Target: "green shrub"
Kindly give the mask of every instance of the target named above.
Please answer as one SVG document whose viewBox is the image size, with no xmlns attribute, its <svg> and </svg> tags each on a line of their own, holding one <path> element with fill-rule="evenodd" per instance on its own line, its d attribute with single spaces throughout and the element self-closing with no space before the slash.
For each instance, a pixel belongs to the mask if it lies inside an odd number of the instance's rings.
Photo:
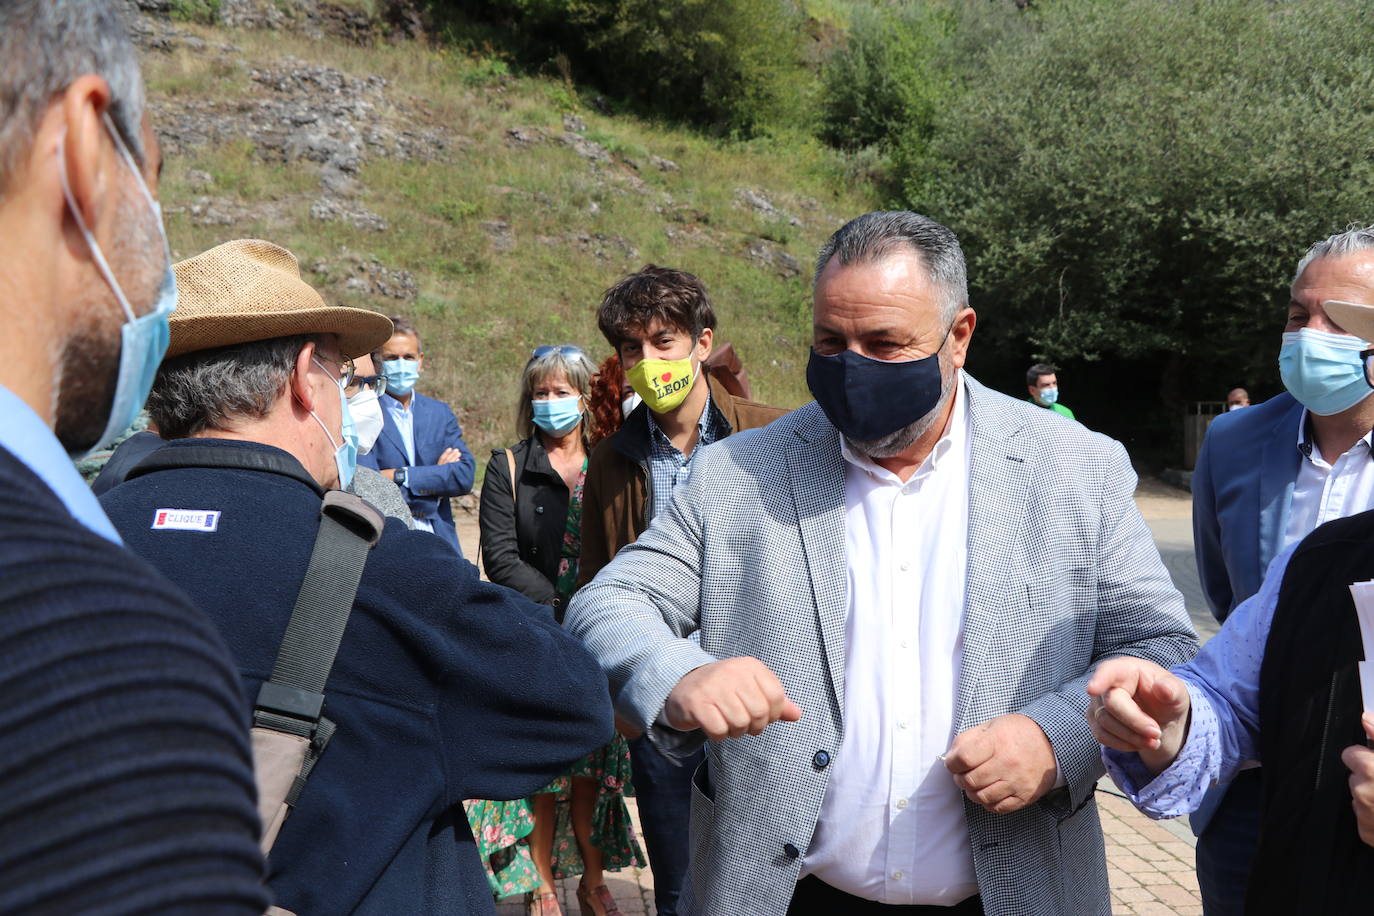
<svg viewBox="0 0 1374 916">
<path fill-rule="evenodd" d="M 855 9 L 845 43 L 829 56 L 823 70 L 824 93 L 821 108 L 821 137 L 835 146 L 850 150 L 900 141 L 922 142 L 929 137 L 937 108 L 949 89 L 950 77 L 940 56 L 940 47 L 954 28 L 955 20 L 949 9 L 922 4 L 905 6 Z"/>
<path fill-rule="evenodd" d="M 171 0 L 170 11 L 170 16 L 175 19 L 206 24 L 212 24 L 218 20 L 220 0 Z"/>
<path fill-rule="evenodd" d="M 630 100 L 643 109 L 746 137 L 778 123 L 793 123 L 803 115 L 814 79 L 802 64 L 800 10 L 789 0 L 487 0 L 467 6 L 487 19 L 505 23 L 520 54 L 534 67 L 556 62 L 581 79 L 590 80 L 608 94 Z"/>
</svg>

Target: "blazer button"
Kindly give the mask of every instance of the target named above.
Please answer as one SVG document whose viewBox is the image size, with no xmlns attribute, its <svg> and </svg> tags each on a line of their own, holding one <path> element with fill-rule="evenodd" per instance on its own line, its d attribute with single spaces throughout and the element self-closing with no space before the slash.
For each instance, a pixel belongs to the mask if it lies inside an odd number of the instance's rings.
<svg viewBox="0 0 1374 916">
<path fill-rule="evenodd" d="M 813 757 L 813 765 L 817 770 L 826 768 L 830 762 L 831 758 L 829 753 L 824 750 L 818 750 Z"/>
<path fill-rule="evenodd" d="M 544 514 L 544 508 L 541 504 L 535 507 L 535 514 Z"/>
<path fill-rule="evenodd" d="M 799 855 L 799 851 L 797 847 L 790 843 L 785 843 L 783 846 L 784 855 L 789 859 L 796 859 Z"/>
</svg>

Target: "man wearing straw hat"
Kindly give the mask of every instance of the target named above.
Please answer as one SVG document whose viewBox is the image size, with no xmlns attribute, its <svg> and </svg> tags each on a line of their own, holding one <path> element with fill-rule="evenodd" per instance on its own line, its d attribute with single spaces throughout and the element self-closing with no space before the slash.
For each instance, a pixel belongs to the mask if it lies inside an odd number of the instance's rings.
<svg viewBox="0 0 1374 916">
<path fill-rule="evenodd" d="M 613 728 L 605 679 L 587 653 L 557 626 L 546 608 L 479 579 L 475 569 L 438 538 L 389 519 L 366 563 L 347 626 L 323 694 L 335 731 L 269 856 L 269 883 L 279 906 L 298 914 L 492 913 L 493 906 L 461 804 L 465 798 L 523 798 L 610 737 Z M 347 486 L 354 469 L 344 388 L 353 378 L 352 358 L 371 352 L 391 335 L 390 320 L 367 310 L 329 306 L 301 277 L 293 254 L 266 241 L 231 241 L 175 266 L 181 301 L 171 324 L 171 342 L 149 400 L 150 416 L 168 443 L 102 499 L 106 510 L 133 550 L 151 560 L 198 602 L 224 633 L 252 697 L 271 670 L 310 560 L 326 489 Z"/>
</svg>

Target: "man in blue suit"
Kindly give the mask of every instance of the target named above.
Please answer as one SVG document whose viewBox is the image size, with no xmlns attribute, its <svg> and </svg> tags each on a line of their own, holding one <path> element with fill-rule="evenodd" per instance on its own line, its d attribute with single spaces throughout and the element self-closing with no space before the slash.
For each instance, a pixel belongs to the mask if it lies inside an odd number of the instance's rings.
<svg viewBox="0 0 1374 916">
<path fill-rule="evenodd" d="M 462 552 L 448 499 L 469 493 L 474 485 L 476 462 L 462 438 L 462 429 L 449 405 L 413 391 L 423 369 L 423 353 L 418 332 L 413 324 L 404 317 L 393 317 L 394 335 L 372 356 L 386 380 L 386 393 L 383 397 L 384 428 L 372 451 L 358 461 L 379 471 L 399 486 L 414 517 L 416 529 L 431 531 L 450 543 L 461 557 Z"/>
<path fill-rule="evenodd" d="M 1222 622 L 1236 606 L 1259 590 L 1268 565 L 1282 550 L 1327 521 L 1374 508 L 1374 467 L 1370 447 L 1374 416 L 1374 391 L 1365 380 L 1361 355 L 1371 344 L 1346 333 L 1333 316 L 1343 302 L 1374 306 L 1374 227 L 1341 232 L 1313 245 L 1299 263 L 1292 286 L 1279 366 L 1287 391 L 1264 403 L 1218 416 L 1209 427 L 1192 480 L 1195 549 L 1201 583 L 1213 613 Z M 1243 770 L 1229 786 L 1214 789 L 1191 819 L 1199 840 L 1197 852 L 1198 877 L 1207 916 L 1241 913 L 1259 829 L 1260 770 Z"/>
</svg>

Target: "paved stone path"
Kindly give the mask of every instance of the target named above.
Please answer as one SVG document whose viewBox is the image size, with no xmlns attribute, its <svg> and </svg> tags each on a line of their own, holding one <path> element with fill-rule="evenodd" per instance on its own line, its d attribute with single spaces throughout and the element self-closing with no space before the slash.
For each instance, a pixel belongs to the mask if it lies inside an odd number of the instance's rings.
<svg viewBox="0 0 1374 916">
<path fill-rule="evenodd" d="M 1099 783 L 1097 798 L 1103 825 L 1114 916 L 1200 916 L 1202 909 L 1197 887 L 1194 863 L 1194 840 L 1184 821 L 1152 822 L 1121 797 L 1109 779 Z M 1145 481 L 1136 497 L 1173 578 L 1185 597 L 1196 627 L 1205 641 L 1217 628 L 1204 606 L 1193 563 L 1189 495 L 1154 481 Z M 646 868 L 607 874 L 607 884 L 625 916 L 650 916 L 654 915 L 652 873 Z M 576 877 L 560 882 L 559 899 L 567 916 L 577 916 Z M 526 911 L 520 897 L 497 906 L 499 916 L 521 916 Z M 629 800 L 631 815 L 638 830 L 638 814 L 633 798 Z M 472 530 L 470 542 L 462 529 L 465 544 L 476 543 L 476 530 Z"/>
</svg>

